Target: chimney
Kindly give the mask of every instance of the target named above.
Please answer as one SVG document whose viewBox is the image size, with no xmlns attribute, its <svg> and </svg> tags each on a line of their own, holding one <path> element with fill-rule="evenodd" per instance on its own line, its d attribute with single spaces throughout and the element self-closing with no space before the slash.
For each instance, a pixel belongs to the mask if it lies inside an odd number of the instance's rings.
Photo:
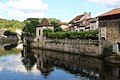
<svg viewBox="0 0 120 80">
<path fill-rule="evenodd" d="M 86 18 L 87 19 L 91 18 L 91 12 L 87 13 L 88 12 L 84 12 L 84 15 Z"/>
</svg>

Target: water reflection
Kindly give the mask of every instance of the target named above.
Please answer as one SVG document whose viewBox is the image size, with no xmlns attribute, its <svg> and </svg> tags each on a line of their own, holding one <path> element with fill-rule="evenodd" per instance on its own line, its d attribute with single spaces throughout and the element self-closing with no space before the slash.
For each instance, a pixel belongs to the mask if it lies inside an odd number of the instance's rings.
<svg viewBox="0 0 120 80">
<path fill-rule="evenodd" d="M 67 73 L 67 74 L 71 74 L 76 76 L 80 78 L 77 80 L 81 79 L 85 80 L 89 79 L 87 80 L 120 80 L 120 65 L 118 64 L 113 64 L 99 60 L 99 59 L 87 57 L 78 55 L 74 55 L 70 54 L 57 52 L 44 50 L 36 49 L 32 49 L 24 48 L 22 56 L 24 53 L 24 58 L 29 60 L 26 60 L 28 64 L 33 66 L 36 62 L 37 66 L 37 69 L 40 70 L 40 71 L 44 77 L 46 77 L 50 76 L 50 74 L 54 73 L 55 68 L 57 70 L 61 70 Z M 28 59 L 26 56 L 33 57 Z M 32 61 L 33 61 L 33 63 L 29 62 Z M 30 69 L 28 70 L 31 70 L 31 66 Z M 32 60 L 33 59 L 35 60 Z"/>
<path fill-rule="evenodd" d="M 5 51 L 6 50 L 10 50 L 14 48 L 18 45 L 17 42 L 16 43 L 8 44 L 4 46 Z"/>
<path fill-rule="evenodd" d="M 78 55 L 67 54 L 63 53 L 65 54 L 62 53 L 50 51 L 40 50 L 33 50 L 33 53 L 35 53 L 35 56 L 37 60 L 37 65 L 40 70 L 43 71 L 43 70 L 46 71 L 46 74 L 49 74 L 52 68 L 55 67 L 58 69 L 61 69 L 68 73 L 73 74 L 76 76 L 85 77 L 89 78 L 90 79 L 95 79 L 95 80 L 99 79 L 99 66 L 98 66 L 100 62 L 98 61 L 100 60 L 95 59 L 95 60 L 92 58 L 88 58 Z M 47 66 L 49 67 L 46 67 Z"/>
<path fill-rule="evenodd" d="M 9 51 L 13 51 L 12 52 L 12 54 L 8 54 L 3 56 L 0 56 L 0 80 L 10 80 L 8 79 L 15 80 L 120 80 L 120 64 L 113 64 L 106 62 L 100 60 L 96 58 L 94 58 L 78 55 L 77 54 L 75 55 L 67 53 L 58 52 L 45 50 L 35 49 L 31 49 L 25 46 L 19 55 L 20 52 L 16 52 L 19 54 L 14 54 L 13 49 Z M 11 52 L 7 52 L 9 53 Z"/>
<path fill-rule="evenodd" d="M 0 48 L 6 50 L 10 50 L 14 48 L 18 45 L 18 41 L 17 40 L 15 41 L 4 43 L 0 43 Z"/>
<path fill-rule="evenodd" d="M 31 55 L 31 49 L 27 48 L 23 48 L 25 49 L 22 51 L 21 50 L 21 54 L 23 58 L 22 60 L 24 67 L 25 65 L 26 70 L 31 71 L 36 62 L 36 59 L 32 53 Z"/>
</svg>

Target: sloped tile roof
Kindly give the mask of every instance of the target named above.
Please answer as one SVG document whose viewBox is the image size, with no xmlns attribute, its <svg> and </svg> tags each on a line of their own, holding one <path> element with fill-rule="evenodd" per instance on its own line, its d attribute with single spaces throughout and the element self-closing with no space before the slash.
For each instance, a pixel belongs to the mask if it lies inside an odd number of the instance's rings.
<svg viewBox="0 0 120 80">
<path fill-rule="evenodd" d="M 62 25 L 69 25 L 65 22 L 60 22 L 57 24 Z"/>
<path fill-rule="evenodd" d="M 44 17 L 40 24 L 37 25 L 37 27 L 50 26 L 51 26 L 51 25 L 47 19 L 45 18 Z"/>
<path fill-rule="evenodd" d="M 82 14 L 83 15 L 79 15 L 74 18 L 74 19 L 69 22 L 70 23 L 74 23 L 76 21 L 81 19 L 84 15 Z"/>
<path fill-rule="evenodd" d="M 105 13 L 98 16 L 99 17 L 107 16 L 111 15 L 120 14 L 120 8 L 116 8 L 116 9 L 111 10 Z"/>
</svg>

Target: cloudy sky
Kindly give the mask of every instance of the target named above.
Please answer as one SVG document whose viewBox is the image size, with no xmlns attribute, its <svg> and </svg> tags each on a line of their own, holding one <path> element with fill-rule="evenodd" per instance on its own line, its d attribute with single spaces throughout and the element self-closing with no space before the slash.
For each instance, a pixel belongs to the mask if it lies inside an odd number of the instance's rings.
<svg viewBox="0 0 120 80">
<path fill-rule="evenodd" d="M 63 21 L 68 21 L 76 16 L 81 14 L 85 12 L 91 12 L 93 17 L 97 16 L 98 15 L 114 8 L 116 8 L 120 7 L 120 0 L 0 0 L 0 18 L 10 19 L 14 19 L 22 21 L 26 19 L 27 18 L 33 17 L 36 18 L 41 18 L 45 17 L 49 18 L 53 17 L 51 18 L 57 18 Z"/>
</svg>

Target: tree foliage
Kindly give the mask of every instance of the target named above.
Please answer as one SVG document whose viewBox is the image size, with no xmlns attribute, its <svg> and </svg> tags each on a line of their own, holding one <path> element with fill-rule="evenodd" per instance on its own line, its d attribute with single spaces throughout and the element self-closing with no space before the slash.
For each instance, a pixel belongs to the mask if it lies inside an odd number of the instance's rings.
<svg viewBox="0 0 120 80">
<path fill-rule="evenodd" d="M 5 28 L 11 31 L 14 31 L 18 28 L 23 28 L 25 24 L 23 23 L 25 22 L 21 22 L 17 20 L 13 20 L 1 19 L 0 17 L 0 28 Z"/>
<path fill-rule="evenodd" d="M 55 29 L 54 27 L 54 32 L 62 32 L 63 31 L 61 27 L 56 27 Z"/>
<path fill-rule="evenodd" d="M 48 34 L 52 32 L 52 29 L 48 28 L 45 28 L 43 31 L 43 35 L 47 37 L 48 37 Z"/>
<path fill-rule="evenodd" d="M 41 22 L 43 18 L 38 19 L 40 18 L 29 18 L 25 20 L 24 21 L 25 25 L 22 31 L 23 31 L 23 33 L 34 35 L 35 35 L 36 29 L 35 31 L 35 27 L 40 23 L 38 22 Z M 58 22 L 60 22 L 60 20 L 53 18 L 48 18 L 49 22 L 53 25 L 51 26 L 58 27 L 58 25 L 59 27 Z"/>
<path fill-rule="evenodd" d="M 28 34 L 35 35 L 36 31 L 35 27 L 39 24 L 39 21 L 38 20 L 40 19 L 36 18 L 29 18 L 23 22 L 25 22 L 25 25 L 23 29 L 22 28 L 23 33 Z"/>
<path fill-rule="evenodd" d="M 6 30 L 4 33 L 5 36 L 16 36 L 18 34 L 15 32 L 11 32 L 13 31 Z"/>
<path fill-rule="evenodd" d="M 98 39 L 98 31 L 97 30 L 93 30 L 91 31 L 87 31 L 73 32 L 55 32 L 49 33 L 47 38 L 56 39 L 57 38 L 58 39 L 62 39 L 66 38 L 71 39 Z"/>
</svg>

